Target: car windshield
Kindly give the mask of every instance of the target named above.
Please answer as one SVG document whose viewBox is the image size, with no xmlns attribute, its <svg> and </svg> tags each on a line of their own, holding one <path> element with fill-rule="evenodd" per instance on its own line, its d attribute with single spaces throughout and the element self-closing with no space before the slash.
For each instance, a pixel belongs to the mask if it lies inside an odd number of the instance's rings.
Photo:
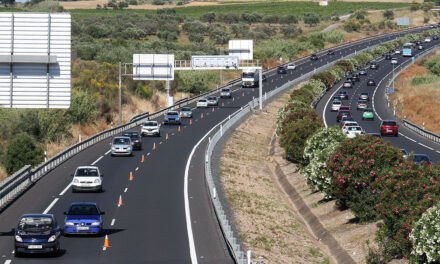
<svg viewBox="0 0 440 264">
<path fill-rule="evenodd" d="M 351 113 L 347 111 L 340 111 L 339 114 L 344 115 L 348 115 Z"/>
<path fill-rule="evenodd" d="M 333 105 L 339 105 L 342 103 L 339 101 L 333 101 Z"/>
<path fill-rule="evenodd" d="M 157 122 L 146 122 L 145 121 L 144 126 L 157 126 Z"/>
<path fill-rule="evenodd" d="M 396 126 L 396 122 L 394 121 L 384 121 L 382 124 L 382 125 L 387 126 Z"/>
<path fill-rule="evenodd" d="M 198 101 L 201 102 L 203 103 L 207 101 L 205 99 L 201 99 L 201 100 Z"/>
<path fill-rule="evenodd" d="M 100 213 L 95 205 L 81 204 L 77 204 L 79 205 L 73 205 L 69 208 L 68 215 L 97 215 Z"/>
<path fill-rule="evenodd" d="M 208 97 L 208 100 L 216 100 L 216 97 Z"/>
<path fill-rule="evenodd" d="M 371 113 L 374 111 L 371 109 L 366 109 L 362 112 L 367 113 Z"/>
<path fill-rule="evenodd" d="M 84 177 L 88 177 L 99 176 L 98 171 L 96 168 L 78 168 L 76 172 L 75 176 Z"/>
<path fill-rule="evenodd" d="M 186 112 L 190 112 L 193 111 L 189 108 L 182 108 L 181 111 Z"/>
<path fill-rule="evenodd" d="M 113 144 L 116 145 L 126 145 L 130 144 L 130 140 L 127 138 L 116 138 L 113 140 Z"/>
<path fill-rule="evenodd" d="M 281 66 L 277 68 L 280 70 L 284 70 L 286 68 L 282 66 Z"/>
<path fill-rule="evenodd" d="M 130 137 L 132 140 L 139 140 L 140 138 L 138 134 L 131 134 Z"/>
<path fill-rule="evenodd" d="M 424 162 L 429 162 L 429 158 L 427 156 L 423 155 L 414 155 L 414 159 L 413 157 L 414 162 L 418 162 L 419 163 L 423 161 Z"/>
<path fill-rule="evenodd" d="M 361 96 L 368 96 L 368 93 L 361 93 Z"/>
<path fill-rule="evenodd" d="M 341 95 L 344 95 L 348 93 L 346 91 L 342 91 L 338 93 Z"/>
<path fill-rule="evenodd" d="M 23 231 L 27 233 L 45 233 L 51 230 L 52 229 L 52 225 L 53 223 L 52 218 L 42 216 L 44 217 L 25 217 L 21 218 L 20 223 L 19 221 L 18 229 Z"/>
<path fill-rule="evenodd" d="M 242 78 L 254 78 L 254 73 L 243 73 L 242 76 Z"/>
<path fill-rule="evenodd" d="M 230 89 L 229 89 L 225 88 L 227 89 L 222 89 L 222 92 L 230 92 Z"/>
<path fill-rule="evenodd" d="M 359 99 L 358 104 L 365 104 L 368 103 L 364 100 L 360 100 Z"/>
<path fill-rule="evenodd" d="M 168 112 L 167 115 L 170 116 L 174 116 L 179 114 L 176 112 Z"/>
</svg>

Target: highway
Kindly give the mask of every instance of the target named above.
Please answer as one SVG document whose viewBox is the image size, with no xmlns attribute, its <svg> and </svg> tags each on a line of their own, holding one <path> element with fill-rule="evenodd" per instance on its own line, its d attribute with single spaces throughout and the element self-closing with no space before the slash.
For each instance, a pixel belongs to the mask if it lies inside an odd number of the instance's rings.
<svg viewBox="0 0 440 264">
<path fill-rule="evenodd" d="M 201 140 L 214 126 L 258 95 L 258 89 L 244 88 L 234 86 L 233 99 L 221 99 L 219 107 L 204 109 L 194 109 L 193 121 L 186 120 L 179 130 L 178 126 L 162 126 L 162 138 L 142 138 L 143 150 L 135 152 L 134 157 L 110 157 L 109 152 L 110 138 L 90 147 L 63 163 L 38 182 L 1 213 L 0 230 L 0 247 L 1 263 L 190 263 L 233 263 L 215 217 L 206 188 L 203 165 L 205 148 L 207 139 Z M 110 247 L 103 251 L 104 237 L 61 237 L 62 252 L 58 257 L 38 256 L 29 256 L 21 258 L 13 258 L 13 235 L 11 229 L 16 227 L 19 217 L 25 213 L 53 213 L 62 228 L 64 216 L 70 202 L 87 201 L 97 202 L 101 209 L 106 212 L 104 216 L 104 235 L 108 235 Z M 297 70 L 289 72 L 285 75 L 278 75 L 273 71 L 267 72 L 267 80 L 264 84 L 264 93 L 325 64 L 370 46 L 397 37 L 393 35 L 334 48 L 335 56 L 321 55 L 318 61 L 303 59 L 297 65 Z M 99 166 L 104 175 L 104 193 L 72 193 L 70 189 L 71 175 L 77 166 L 94 165 Z M 118 197 L 122 197 L 122 205 L 117 207 Z M 130 171 L 134 176 L 133 181 L 129 181 Z M 384 65 L 377 74 L 386 70 Z M 141 162 L 142 154 L 146 159 Z"/>
<path fill-rule="evenodd" d="M 384 140 L 388 141 L 398 148 L 403 149 L 416 154 L 427 154 L 432 161 L 440 161 L 440 145 L 406 128 L 400 120 L 397 120 L 389 106 L 385 93 L 389 81 L 393 76 L 393 67 L 389 60 L 385 60 L 383 57 L 376 60 L 379 66 L 378 70 L 367 69 L 367 76 L 360 76 L 360 82 L 357 82 L 351 89 L 341 88 L 341 84 L 334 88 L 325 95 L 318 104 L 316 108 L 317 113 L 323 118 L 326 126 L 339 125 L 336 121 L 337 112 L 331 112 L 331 103 L 332 99 L 339 91 L 343 90 L 348 92 L 349 100 L 343 100 L 343 105 L 349 105 L 351 109 L 351 113 L 353 117 L 363 129 L 367 133 L 380 133 L 379 127 L 382 120 L 396 120 L 399 124 L 399 137 L 387 136 L 383 136 Z M 369 107 L 373 108 L 375 112 L 375 117 L 374 121 L 362 120 L 362 110 L 356 110 L 357 101 L 361 92 L 368 92 L 372 98 Z M 393 57 L 398 58 L 398 64 L 394 66 L 396 74 L 403 67 L 411 62 L 412 58 L 393 54 Z M 425 49 L 440 44 L 440 40 L 434 40 L 429 43 L 422 43 Z M 375 80 L 377 86 L 367 86 L 367 80 L 371 78 Z M 424 51 L 424 50 L 413 50 L 414 54 L 418 54 Z"/>
</svg>

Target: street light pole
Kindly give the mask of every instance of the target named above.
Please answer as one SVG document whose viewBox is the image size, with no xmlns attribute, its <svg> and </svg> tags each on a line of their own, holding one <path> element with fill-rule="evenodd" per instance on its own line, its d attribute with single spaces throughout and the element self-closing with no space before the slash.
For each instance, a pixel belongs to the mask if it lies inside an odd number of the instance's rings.
<svg viewBox="0 0 440 264">
<path fill-rule="evenodd" d="M 119 100 L 118 104 L 119 110 L 119 123 L 121 126 L 122 122 L 122 65 L 120 61 L 119 64 L 119 71 L 118 69 L 119 75 L 118 92 Z"/>
<path fill-rule="evenodd" d="M 262 67 L 260 67 L 259 82 L 259 109 L 262 110 L 263 100 L 263 94 L 262 92 L 263 88 L 262 79 L 263 71 Z"/>
<path fill-rule="evenodd" d="M 393 80 L 392 85 L 393 83 L 393 88 L 395 88 L 395 65 L 393 62 Z"/>
</svg>

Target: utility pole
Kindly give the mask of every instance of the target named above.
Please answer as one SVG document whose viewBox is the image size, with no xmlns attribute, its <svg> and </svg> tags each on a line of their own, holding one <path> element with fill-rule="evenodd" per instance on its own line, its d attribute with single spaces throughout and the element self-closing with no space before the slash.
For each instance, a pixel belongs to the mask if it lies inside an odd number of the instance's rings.
<svg viewBox="0 0 440 264">
<path fill-rule="evenodd" d="M 262 67 L 260 67 L 259 82 L 259 109 L 262 110 L 263 100 L 263 92 L 262 94 L 263 86 L 262 81 L 263 71 Z"/>
</svg>

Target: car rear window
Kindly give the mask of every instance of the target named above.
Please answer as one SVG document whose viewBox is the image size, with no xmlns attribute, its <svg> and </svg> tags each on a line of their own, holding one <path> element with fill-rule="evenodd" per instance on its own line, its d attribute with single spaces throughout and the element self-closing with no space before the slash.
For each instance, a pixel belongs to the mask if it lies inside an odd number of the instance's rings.
<svg viewBox="0 0 440 264">
<path fill-rule="evenodd" d="M 387 126 L 396 126 L 397 125 L 395 121 L 384 121 L 383 120 L 382 125 Z"/>
<path fill-rule="evenodd" d="M 89 177 L 98 176 L 98 172 L 97 169 L 91 168 L 79 168 L 78 170 L 77 168 L 76 175 L 74 176 L 78 176 Z"/>
<path fill-rule="evenodd" d="M 144 126 L 157 126 L 157 122 L 146 122 L 145 121 Z"/>
</svg>

